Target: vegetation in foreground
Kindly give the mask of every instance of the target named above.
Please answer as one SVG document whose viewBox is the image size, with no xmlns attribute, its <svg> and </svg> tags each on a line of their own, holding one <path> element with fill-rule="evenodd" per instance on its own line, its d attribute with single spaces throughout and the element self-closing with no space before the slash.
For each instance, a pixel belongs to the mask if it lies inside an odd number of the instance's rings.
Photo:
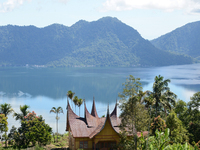
<svg viewBox="0 0 200 150">
<path fill-rule="evenodd" d="M 142 87 L 139 78 L 134 78 L 131 74 L 123 85 L 124 86 L 123 91 L 119 93 L 119 97 L 121 98 L 119 106 L 121 110 L 120 116 L 122 120 L 121 127 L 121 139 L 117 148 L 125 150 L 136 149 L 144 150 L 142 149 L 158 150 L 176 150 L 180 149 L 187 150 L 199 149 L 200 139 L 200 92 L 195 93 L 187 104 L 181 100 L 176 100 L 177 97 L 175 93 L 172 92 L 168 86 L 171 80 L 166 79 L 162 76 L 156 76 L 154 80 L 152 91 L 142 91 Z M 149 131 L 149 134 L 144 137 L 143 135 L 138 139 L 136 132 Z M 126 137 L 131 134 L 133 137 Z"/>
<path fill-rule="evenodd" d="M 37 144 L 34 146 L 29 145 L 31 146 L 29 146 L 20 148 L 14 147 L 12 145 L 8 145 L 8 147 L 5 147 L 5 142 L 1 142 L 0 145 L 0 150 L 7 149 L 7 150 L 20 149 L 37 150 L 53 150 L 58 148 L 61 149 L 67 149 L 68 147 L 68 133 L 64 133 L 66 134 L 58 134 L 59 135 L 57 136 L 58 135 L 56 134 L 53 134 L 50 142 L 51 143 L 49 143 L 46 145 L 41 145 Z M 58 137 L 58 138 L 58 142 L 57 139 L 57 138 Z"/>
<path fill-rule="evenodd" d="M 134 149 L 143 150 L 147 149 L 152 150 L 195 150 L 200 149 L 200 92 L 198 92 L 193 95 L 188 103 L 181 100 L 176 100 L 176 94 L 172 92 L 168 86 L 170 80 L 168 79 L 164 80 L 164 77 L 159 75 L 155 77 L 152 91 L 142 91 L 142 87 L 139 78 L 134 78 L 131 74 L 123 85 L 124 86 L 123 91 L 118 95 L 121 98 L 119 107 L 121 110 L 120 119 L 121 117 L 121 137 L 117 148 L 120 149 L 127 150 Z M 13 112 L 11 105 L 6 103 L 0 105 L 0 129 L 3 133 L 1 146 L 9 149 L 23 149 L 27 148 L 42 149 L 67 148 L 68 144 L 68 135 L 55 135 L 52 133 L 52 129 L 41 116 L 37 116 L 34 111 L 30 112 L 27 105 L 20 106 L 21 113 L 14 113 L 15 119 L 20 121 L 21 125 L 18 129 L 14 125 L 7 135 L 8 128 L 7 115 Z M 75 105 L 80 107 L 83 101 L 84 100 L 78 98 L 72 91 L 68 91 L 67 96 Z M 51 112 L 55 112 L 57 115 L 57 122 L 58 120 L 58 113 L 62 112 L 61 108 L 56 108 L 52 107 Z M 142 131 L 149 131 L 147 135 L 143 136 Z M 138 138 L 136 132 L 141 132 L 141 137 Z M 130 133 L 133 137 L 127 137 Z"/>
</svg>

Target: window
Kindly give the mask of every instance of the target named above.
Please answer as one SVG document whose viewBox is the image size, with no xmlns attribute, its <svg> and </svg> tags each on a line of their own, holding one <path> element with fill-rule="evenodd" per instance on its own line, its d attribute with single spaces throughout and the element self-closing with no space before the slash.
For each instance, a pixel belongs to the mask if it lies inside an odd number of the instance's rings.
<svg viewBox="0 0 200 150">
<path fill-rule="evenodd" d="M 80 141 L 79 149 L 80 148 L 88 148 L 88 141 Z"/>
</svg>

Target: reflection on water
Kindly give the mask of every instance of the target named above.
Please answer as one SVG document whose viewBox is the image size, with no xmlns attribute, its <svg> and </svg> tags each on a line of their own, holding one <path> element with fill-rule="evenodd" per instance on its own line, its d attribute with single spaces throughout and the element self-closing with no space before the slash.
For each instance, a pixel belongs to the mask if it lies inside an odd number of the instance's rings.
<svg viewBox="0 0 200 150">
<path fill-rule="evenodd" d="M 15 111 L 19 113 L 19 106 L 26 104 L 31 106 L 30 111 L 34 110 L 38 115 L 42 115 L 48 124 L 55 130 L 55 114 L 49 113 L 51 108 L 61 106 L 64 110 L 64 114 L 60 114 L 59 127 L 59 132 L 64 134 L 66 125 L 66 101 L 67 99 L 66 94 L 69 89 L 75 92 L 78 97 L 86 100 L 86 104 L 89 111 L 91 110 L 93 96 L 95 98 L 97 109 L 99 116 L 105 115 L 107 106 L 109 104 L 111 112 L 114 107 L 115 102 L 118 97 L 118 93 L 122 91 L 122 83 L 124 83 L 127 76 L 132 75 L 137 78 L 141 78 L 142 85 L 144 90 L 152 90 L 153 81 L 155 76 L 160 74 L 166 78 L 171 79 L 170 87 L 173 92 L 177 94 L 179 99 L 186 101 L 189 101 L 190 97 L 196 92 L 199 91 L 200 85 L 200 72 L 198 71 L 200 68 L 200 64 L 194 64 L 192 65 L 171 66 L 163 67 L 139 68 L 66 68 L 0 68 L 0 103 L 10 103 Z M 19 122 L 16 122 L 10 114 L 9 119 L 9 129 L 13 125 L 19 126 Z M 83 106 L 82 106 L 80 110 L 82 117 L 84 113 Z M 79 109 L 77 106 L 76 113 L 79 114 Z M 76 107 L 73 106 L 74 112 Z"/>
</svg>

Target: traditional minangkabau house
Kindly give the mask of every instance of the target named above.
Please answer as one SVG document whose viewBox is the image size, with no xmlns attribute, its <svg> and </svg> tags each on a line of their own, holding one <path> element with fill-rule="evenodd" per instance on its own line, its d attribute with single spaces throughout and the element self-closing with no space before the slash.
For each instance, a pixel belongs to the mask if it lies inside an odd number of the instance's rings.
<svg viewBox="0 0 200 150">
<path fill-rule="evenodd" d="M 91 150 L 95 150 L 105 148 L 111 148 L 119 142 L 119 130 L 120 132 L 119 126 L 121 121 L 120 120 L 117 116 L 117 103 L 112 113 L 110 115 L 109 112 L 109 108 L 107 109 L 107 113 L 106 117 L 100 118 L 97 113 L 95 105 L 95 101 L 93 99 L 93 104 L 91 114 L 88 111 L 84 102 L 85 107 L 84 114 L 84 118 L 76 115 L 71 108 L 69 103 L 68 101 L 67 110 L 67 125 L 66 129 L 69 133 L 69 146 L 70 150 L 85 149 Z"/>
<path fill-rule="evenodd" d="M 115 107 L 111 114 L 109 114 L 109 108 L 107 109 L 107 113 L 106 117 L 100 118 L 97 113 L 94 99 L 91 114 L 90 114 L 87 109 L 84 101 L 84 118 L 76 115 L 73 111 L 70 106 L 69 102 L 68 100 L 67 111 L 67 125 L 66 129 L 69 133 L 69 146 L 70 150 L 84 149 L 89 150 L 98 150 L 102 149 L 107 150 L 111 150 L 113 146 L 117 144 L 118 143 L 120 138 L 119 134 L 120 130 L 119 126 L 121 122 L 120 118 L 117 117 L 117 101 Z M 137 136 L 139 136 L 142 134 L 139 132 L 137 132 Z M 146 131 L 142 133 L 146 135 L 148 132 Z"/>
</svg>

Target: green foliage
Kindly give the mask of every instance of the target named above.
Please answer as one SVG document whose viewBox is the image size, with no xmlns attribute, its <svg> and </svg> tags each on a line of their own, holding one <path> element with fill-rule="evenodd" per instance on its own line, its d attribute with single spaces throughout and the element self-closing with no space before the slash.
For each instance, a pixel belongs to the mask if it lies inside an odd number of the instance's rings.
<svg viewBox="0 0 200 150">
<path fill-rule="evenodd" d="M 188 102 L 187 107 L 188 105 L 188 110 L 186 111 L 185 116 L 187 119 L 188 130 L 190 134 L 189 135 L 189 139 L 190 143 L 194 145 L 196 143 L 200 140 L 200 133 L 199 135 L 200 131 L 200 92 L 198 92 L 194 94 L 190 99 L 192 99 Z"/>
<path fill-rule="evenodd" d="M 69 139 L 68 134 L 70 133 L 66 133 L 62 135 L 61 134 L 57 134 L 58 138 L 58 142 L 54 143 L 56 142 L 51 143 L 57 147 L 67 147 L 69 143 L 68 141 Z M 51 140 L 55 141 L 55 139 L 53 139 Z M 53 136 L 52 138 L 54 138 Z"/>
<path fill-rule="evenodd" d="M 121 100 L 126 100 L 126 98 L 129 98 L 133 96 L 138 94 L 139 90 L 142 90 L 142 87 L 140 82 L 140 78 L 134 78 L 134 76 L 130 75 L 129 76 L 126 80 L 126 82 L 121 85 L 124 86 L 123 91 L 124 92 L 119 93 L 118 97 L 119 96 L 121 98 L 123 99 Z"/>
<path fill-rule="evenodd" d="M 17 128 L 13 126 L 8 136 L 10 143 L 15 147 L 19 147 L 17 148 L 23 147 L 27 147 L 30 143 L 34 146 L 37 142 L 40 145 L 45 145 L 51 141 L 51 137 L 52 129 L 48 124 L 46 124 L 41 115 L 39 118 L 33 110 L 31 113 L 27 114 L 21 122 L 21 126 L 17 129 Z"/>
<path fill-rule="evenodd" d="M 157 117 L 155 117 L 153 121 L 153 124 L 152 122 L 150 127 L 151 131 L 151 134 L 153 135 L 157 134 L 155 133 L 157 129 L 159 132 L 163 132 L 166 128 L 166 124 L 164 120 L 159 116 Z"/>
<path fill-rule="evenodd" d="M 167 116 L 167 112 L 169 109 L 170 111 L 172 107 L 176 105 L 175 104 L 176 94 L 175 94 L 169 90 L 171 89 L 168 87 L 168 83 L 170 83 L 170 79 L 168 79 L 164 80 L 164 77 L 160 75 L 154 78 L 153 88 L 153 92 L 150 93 L 150 94 L 155 102 L 154 103 L 153 108 L 154 106 L 156 111 L 155 114 L 156 118 L 163 110 Z"/>
<path fill-rule="evenodd" d="M 67 97 L 68 97 L 72 100 L 74 95 L 76 94 L 74 93 L 70 90 L 67 92 Z"/>
<path fill-rule="evenodd" d="M 82 105 L 83 101 L 81 98 L 79 99 L 78 100 L 77 105 L 79 108 L 79 117 L 80 115 L 80 106 Z"/>
<path fill-rule="evenodd" d="M 170 132 L 168 128 L 167 129 L 166 127 L 165 132 L 159 132 L 157 129 L 155 132 L 155 136 L 150 136 L 148 140 L 149 140 L 148 146 L 149 148 L 149 150 L 164 150 L 164 149 L 169 143 L 170 142 L 169 133 Z"/>
<path fill-rule="evenodd" d="M 121 121 L 121 126 L 123 130 L 128 129 L 128 130 L 130 133 L 130 134 L 134 132 L 138 131 L 146 131 L 148 128 L 147 124 L 148 126 L 149 117 L 148 110 L 146 110 L 144 105 L 137 102 L 135 104 L 135 101 L 137 101 L 136 97 L 135 97 L 128 99 L 127 103 L 124 103 L 120 105 L 121 111 L 122 111 L 120 115 Z M 136 131 L 135 130 L 134 128 L 136 128 Z"/>
<path fill-rule="evenodd" d="M 133 137 L 129 137 L 126 135 L 129 135 L 125 132 L 121 132 L 123 133 L 120 133 L 120 140 L 118 144 L 117 143 L 117 148 L 120 150 L 128 150 L 136 148 L 135 147 L 135 143 Z"/>
<path fill-rule="evenodd" d="M 5 116 L 6 117 L 13 112 L 13 110 L 10 104 L 4 103 L 5 104 L 1 104 L 0 107 L 0 113 L 4 114 Z"/>
<path fill-rule="evenodd" d="M 188 123 L 187 119 L 188 120 L 189 119 L 187 114 L 187 110 L 188 110 L 186 102 L 182 101 L 183 100 L 178 100 L 176 103 L 176 105 L 174 109 L 174 111 L 177 115 L 178 118 L 182 121 L 184 126 L 186 127 Z"/>
<path fill-rule="evenodd" d="M 37 142 L 40 145 L 44 145 L 48 144 L 51 140 L 51 134 L 52 130 L 50 126 L 47 124 L 45 124 L 45 122 L 39 118 L 38 119 L 35 115 L 35 118 L 30 119 L 32 120 L 24 121 L 22 123 L 22 127 L 24 127 L 25 131 L 25 136 L 28 140 L 30 142 L 33 144 Z"/>
<path fill-rule="evenodd" d="M 185 144 L 175 143 L 172 145 L 167 145 L 165 148 L 165 150 L 198 150 L 198 148 L 196 147 L 192 148 L 194 147 L 190 146 L 187 142 Z"/>
<path fill-rule="evenodd" d="M 124 87 L 122 92 L 118 94 L 121 99 L 120 101 L 121 105 L 119 106 L 121 110 L 120 119 L 121 117 L 121 126 L 120 124 L 121 129 L 123 132 L 127 131 L 130 135 L 134 136 L 135 149 L 137 146 L 137 130 L 140 130 L 145 129 L 145 124 L 142 123 L 148 123 L 148 112 L 144 110 L 144 107 L 143 107 L 139 104 L 141 100 L 141 91 L 139 96 L 139 91 L 142 89 L 141 84 L 139 81 L 140 80 L 139 78 L 135 78 L 131 75 L 127 78 L 125 83 L 122 84 Z"/>
<path fill-rule="evenodd" d="M 138 117 L 136 113 L 137 103 L 138 105 L 139 100 L 137 95 L 139 91 L 140 90 L 142 89 L 141 84 L 139 81 L 140 80 L 139 78 L 135 78 L 131 75 L 127 78 L 125 83 L 121 84 L 124 86 L 123 91 L 124 92 L 119 93 L 119 97 L 122 99 L 120 101 L 121 105 L 119 106 L 121 110 L 120 119 L 121 117 L 121 126 L 124 131 L 126 126 L 127 127 L 131 133 L 129 134 L 136 134 L 136 130 L 135 129 L 137 125 L 136 122 L 137 122 L 136 117 Z M 128 97 L 128 101 L 127 99 Z M 141 115 L 140 117 L 142 117 Z M 127 126 L 128 125 L 130 126 Z"/>
<path fill-rule="evenodd" d="M 176 143 L 186 143 L 184 142 L 188 141 L 188 135 L 187 137 L 188 133 L 187 131 L 183 126 L 181 120 L 179 119 L 174 111 L 170 111 L 172 112 L 167 116 L 166 124 L 168 129 L 169 127 L 170 131 L 170 137 L 171 141 L 175 142 Z"/>
<path fill-rule="evenodd" d="M 63 111 L 62 107 L 57 107 L 59 108 L 52 107 L 51 111 L 50 109 L 50 114 L 52 112 L 56 114 L 56 120 L 60 119 L 58 117 L 59 112 L 60 113 L 63 113 Z"/>
<path fill-rule="evenodd" d="M 29 115 L 27 114 L 31 112 L 26 109 L 30 108 L 30 106 L 26 105 L 21 106 L 20 104 L 20 112 L 22 113 L 17 113 L 15 112 L 13 116 L 14 118 L 15 116 L 15 120 L 19 120 L 22 121 L 26 119 L 24 117 L 27 115 Z"/>
<path fill-rule="evenodd" d="M 1 104 L 0 107 L 0 113 L 4 114 L 5 116 L 6 117 L 14 111 L 11 106 L 10 104 L 4 103 L 5 104 Z M 6 133 L 8 130 L 8 128 L 5 121 L 5 117 L 4 120 L 2 117 L 3 121 L 2 119 L 3 123 L 3 127 L 5 132 L 3 136 L 3 140 L 5 140 L 6 145 L 5 143 L 6 147 L 7 147 L 7 141 L 8 137 L 7 139 L 7 133 Z"/>
<path fill-rule="evenodd" d="M 193 114 L 189 116 L 191 117 L 190 118 L 192 122 L 198 121 L 197 120 L 197 118 L 200 118 L 200 92 L 198 92 L 194 94 L 190 99 L 191 99 L 188 103 L 189 110 L 190 114 Z M 200 119 L 198 119 L 199 121 L 200 123 Z"/>
<path fill-rule="evenodd" d="M 76 105 L 78 104 L 78 100 L 79 100 L 77 96 L 76 95 L 73 99 L 73 100 L 75 107 L 75 113 L 76 111 Z"/>
<path fill-rule="evenodd" d="M 194 145 L 196 143 L 200 141 L 200 122 L 191 122 L 189 123 L 188 132 L 190 133 L 189 136 L 189 142 Z"/>
<path fill-rule="evenodd" d="M 8 130 L 8 126 L 7 117 L 5 117 L 5 114 L 0 114 L 0 132 L 2 133 L 3 132 L 7 132 Z"/>
</svg>

